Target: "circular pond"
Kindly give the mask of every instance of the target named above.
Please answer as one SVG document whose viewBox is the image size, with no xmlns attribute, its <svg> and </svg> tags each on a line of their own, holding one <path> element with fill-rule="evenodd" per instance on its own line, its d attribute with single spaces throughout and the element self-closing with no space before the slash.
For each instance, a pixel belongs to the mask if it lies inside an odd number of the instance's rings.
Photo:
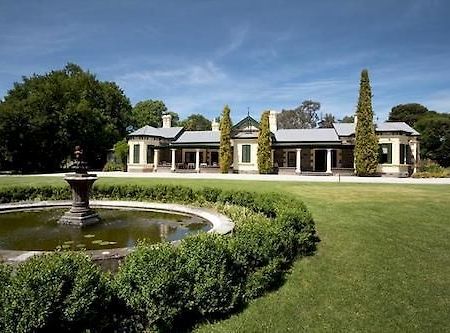
<svg viewBox="0 0 450 333">
<path fill-rule="evenodd" d="M 171 241 L 179 240 L 190 234 L 209 231 L 213 227 L 208 221 L 198 216 L 178 213 L 171 213 L 152 210 L 106 209 L 97 208 L 96 210 L 101 217 L 101 223 L 81 228 L 58 224 L 58 220 L 68 208 L 52 208 L 17 212 L 7 212 L 0 214 L 0 250 L 39 251 L 49 251 L 57 249 L 78 250 L 82 249 L 91 250 L 97 250 L 119 248 L 129 248 L 135 246 L 138 240 L 146 239 L 153 244 L 164 240 Z"/>
</svg>

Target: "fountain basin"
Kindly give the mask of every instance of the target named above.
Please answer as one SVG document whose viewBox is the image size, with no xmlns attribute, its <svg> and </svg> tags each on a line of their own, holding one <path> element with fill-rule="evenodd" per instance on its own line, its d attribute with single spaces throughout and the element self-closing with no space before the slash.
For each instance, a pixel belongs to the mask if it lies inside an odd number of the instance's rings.
<svg viewBox="0 0 450 333">
<path fill-rule="evenodd" d="M 101 209 L 105 212 L 122 212 L 125 210 L 132 213 L 138 219 L 140 215 L 144 214 L 149 211 L 162 214 L 174 214 L 204 221 L 209 227 L 207 228 L 199 227 L 204 231 L 222 234 L 228 233 L 233 229 L 234 225 L 227 217 L 212 210 L 200 208 L 196 208 L 175 204 L 154 203 L 146 202 L 124 201 L 91 201 L 91 206 L 95 208 Z M 40 202 L 33 202 L 5 204 L 0 204 L 0 214 L 5 213 L 19 212 L 40 210 L 59 209 L 70 207 L 72 203 L 69 201 L 44 201 Z M 134 243 L 130 242 L 130 246 L 118 247 L 102 244 L 101 249 L 89 249 L 85 252 L 90 255 L 94 260 L 120 258 L 124 256 L 133 250 Z M 0 248 L 0 258 L 5 261 L 11 261 L 15 262 L 25 260 L 31 256 L 45 252 L 31 247 L 32 248 L 19 250 Z M 92 234 L 95 234 L 94 230 L 101 227 L 102 221 L 100 224 L 83 228 L 75 228 L 68 226 L 59 225 L 60 228 L 69 228 L 71 232 L 88 233 L 93 230 Z M 71 248 L 77 240 L 68 242 L 60 244 L 66 248 Z M 146 225 L 141 223 L 138 227 L 145 231 Z M 169 238 L 165 240 L 175 239 L 174 242 L 178 242 L 180 238 Z M 105 223 L 108 223 L 108 214 L 105 214 Z M 127 228 L 123 228 L 121 232 L 127 233 Z M 169 225 L 169 229 L 175 225 L 177 221 L 173 224 Z M 95 240 L 87 239 L 86 242 Z M 106 239 L 108 242 L 114 239 Z M 104 243 L 105 239 L 100 240 Z M 118 222 L 113 225 L 117 226 Z M 31 229 L 29 233 L 33 233 Z"/>
</svg>

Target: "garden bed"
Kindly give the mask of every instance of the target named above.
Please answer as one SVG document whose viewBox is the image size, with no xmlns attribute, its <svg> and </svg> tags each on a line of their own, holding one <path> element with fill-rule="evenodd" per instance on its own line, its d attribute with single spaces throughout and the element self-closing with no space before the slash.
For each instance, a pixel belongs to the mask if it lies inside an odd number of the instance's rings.
<svg viewBox="0 0 450 333">
<path fill-rule="evenodd" d="M 194 189 L 180 186 L 108 186 L 94 186 L 92 197 L 96 199 L 170 202 L 212 207 L 230 217 L 235 224 L 234 233 L 226 236 L 203 234 L 187 238 L 176 247 L 163 243 L 156 245 L 141 244 L 124 261 L 115 275 L 105 274 L 84 253 L 61 252 L 35 257 L 18 266 L 14 271 L 8 266 L 0 265 L 0 309 L 4 314 L 0 319 L 0 331 L 15 332 L 50 331 L 54 330 L 81 331 L 88 329 L 92 332 L 109 331 L 141 331 L 145 329 L 160 331 L 170 331 L 209 318 L 219 318 L 239 309 L 250 300 L 279 285 L 293 260 L 299 256 L 313 253 L 318 240 L 311 215 L 303 203 L 295 198 L 274 193 L 260 194 L 242 191 L 227 191 L 215 188 Z M 70 196 L 69 188 L 47 186 L 43 187 L 20 187 L 4 188 L 0 190 L 0 201 L 5 203 L 32 200 L 67 200 Z"/>
</svg>

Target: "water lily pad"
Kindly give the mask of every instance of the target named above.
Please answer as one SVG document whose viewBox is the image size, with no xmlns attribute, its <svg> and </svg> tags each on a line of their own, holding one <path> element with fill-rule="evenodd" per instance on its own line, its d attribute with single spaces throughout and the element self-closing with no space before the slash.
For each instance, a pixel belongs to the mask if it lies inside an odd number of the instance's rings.
<svg viewBox="0 0 450 333">
<path fill-rule="evenodd" d="M 75 246 L 78 248 L 84 248 L 87 246 L 84 244 L 80 244 L 82 243 L 78 244 Z"/>
<path fill-rule="evenodd" d="M 96 236 L 93 234 L 88 234 L 83 236 L 86 238 L 92 238 Z"/>
<path fill-rule="evenodd" d="M 64 244 L 72 244 L 75 242 L 73 241 L 65 241 Z"/>
<path fill-rule="evenodd" d="M 108 241 L 103 241 L 100 243 L 99 244 L 103 246 L 108 245 L 110 245 L 110 242 Z"/>
<path fill-rule="evenodd" d="M 114 241 L 110 241 L 109 244 L 110 245 L 114 245 L 118 243 Z"/>
<path fill-rule="evenodd" d="M 67 249 L 71 247 L 71 246 L 67 244 L 63 244 L 62 247 L 63 249 Z"/>
<path fill-rule="evenodd" d="M 90 243 L 95 244 L 100 244 L 104 241 L 102 240 L 94 240 Z"/>
</svg>

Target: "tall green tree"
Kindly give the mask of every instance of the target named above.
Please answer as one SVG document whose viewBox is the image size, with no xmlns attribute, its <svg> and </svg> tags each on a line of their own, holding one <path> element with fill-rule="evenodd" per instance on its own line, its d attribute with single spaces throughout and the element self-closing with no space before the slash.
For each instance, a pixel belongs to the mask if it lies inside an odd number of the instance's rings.
<svg viewBox="0 0 450 333">
<path fill-rule="evenodd" d="M 339 119 L 339 123 L 354 123 L 354 116 L 344 116 L 340 121 Z"/>
<path fill-rule="evenodd" d="M 1 167 L 25 172 L 38 171 L 51 171 L 58 170 L 62 164 L 72 153 L 75 145 L 82 146 L 88 165 L 92 168 L 98 168 L 102 167 L 106 159 L 107 152 L 117 141 L 125 136 L 131 109 L 130 102 L 121 89 L 113 82 L 101 82 L 91 73 L 74 64 L 67 64 L 63 69 L 52 71 L 43 75 L 33 75 L 29 77 L 23 77 L 23 82 L 15 83 L 12 89 L 8 91 L 4 101 L 0 103 L 0 151 L 2 162 Z"/>
<path fill-rule="evenodd" d="M 232 162 L 232 158 L 231 135 L 231 125 L 230 110 L 227 104 L 223 110 L 220 120 L 220 140 L 219 159 L 219 163 L 220 169 L 222 173 L 228 173 Z"/>
<path fill-rule="evenodd" d="M 157 100 L 147 100 L 138 102 L 133 108 L 132 111 L 132 118 L 131 122 L 133 126 L 137 129 L 147 125 L 155 127 L 162 127 L 162 115 L 167 113 L 167 108 L 163 101 Z"/>
<path fill-rule="evenodd" d="M 126 171 L 127 165 L 127 161 L 129 153 L 129 148 L 128 143 L 126 138 L 120 141 L 119 141 L 115 144 L 113 148 L 114 152 L 114 158 L 116 162 L 120 164 L 123 171 Z"/>
<path fill-rule="evenodd" d="M 321 104 L 317 102 L 310 100 L 304 100 L 299 106 L 294 109 L 290 110 L 282 110 L 277 116 L 277 124 L 278 128 L 283 129 L 316 128 L 319 120 L 318 111 L 320 110 Z"/>
<path fill-rule="evenodd" d="M 324 117 L 323 117 L 319 123 L 319 127 L 322 128 L 333 128 L 333 123 L 335 123 L 335 117 L 330 113 L 325 113 Z"/>
<path fill-rule="evenodd" d="M 184 127 L 186 130 L 195 131 L 202 131 L 211 130 L 211 121 L 200 114 L 193 114 L 184 120 L 180 121 L 180 126 Z"/>
<path fill-rule="evenodd" d="M 393 107 L 389 114 L 388 121 L 392 121 L 405 122 L 409 125 L 414 127 L 419 118 L 423 116 L 429 112 L 427 108 L 421 104 L 415 103 L 409 103 L 407 104 L 401 104 Z"/>
<path fill-rule="evenodd" d="M 421 134 L 420 142 L 421 148 L 421 157 L 433 160 L 437 162 L 444 167 L 450 167 L 450 114 L 446 113 L 438 113 L 430 110 L 425 116 L 421 116 L 415 124 L 417 129 Z"/>
<path fill-rule="evenodd" d="M 264 174 L 271 173 L 272 171 L 271 141 L 271 134 L 269 124 L 269 110 L 262 113 L 260 125 L 260 129 L 258 137 L 257 160 L 259 173 Z"/>
<path fill-rule="evenodd" d="M 355 141 L 355 147 L 354 152 L 355 156 L 356 174 L 359 176 L 371 176 L 377 174 L 378 158 L 378 139 L 376 135 L 373 121 L 372 96 L 368 72 L 365 68 L 361 73 L 360 89 L 356 115 L 357 115 L 357 119 Z"/>
</svg>

